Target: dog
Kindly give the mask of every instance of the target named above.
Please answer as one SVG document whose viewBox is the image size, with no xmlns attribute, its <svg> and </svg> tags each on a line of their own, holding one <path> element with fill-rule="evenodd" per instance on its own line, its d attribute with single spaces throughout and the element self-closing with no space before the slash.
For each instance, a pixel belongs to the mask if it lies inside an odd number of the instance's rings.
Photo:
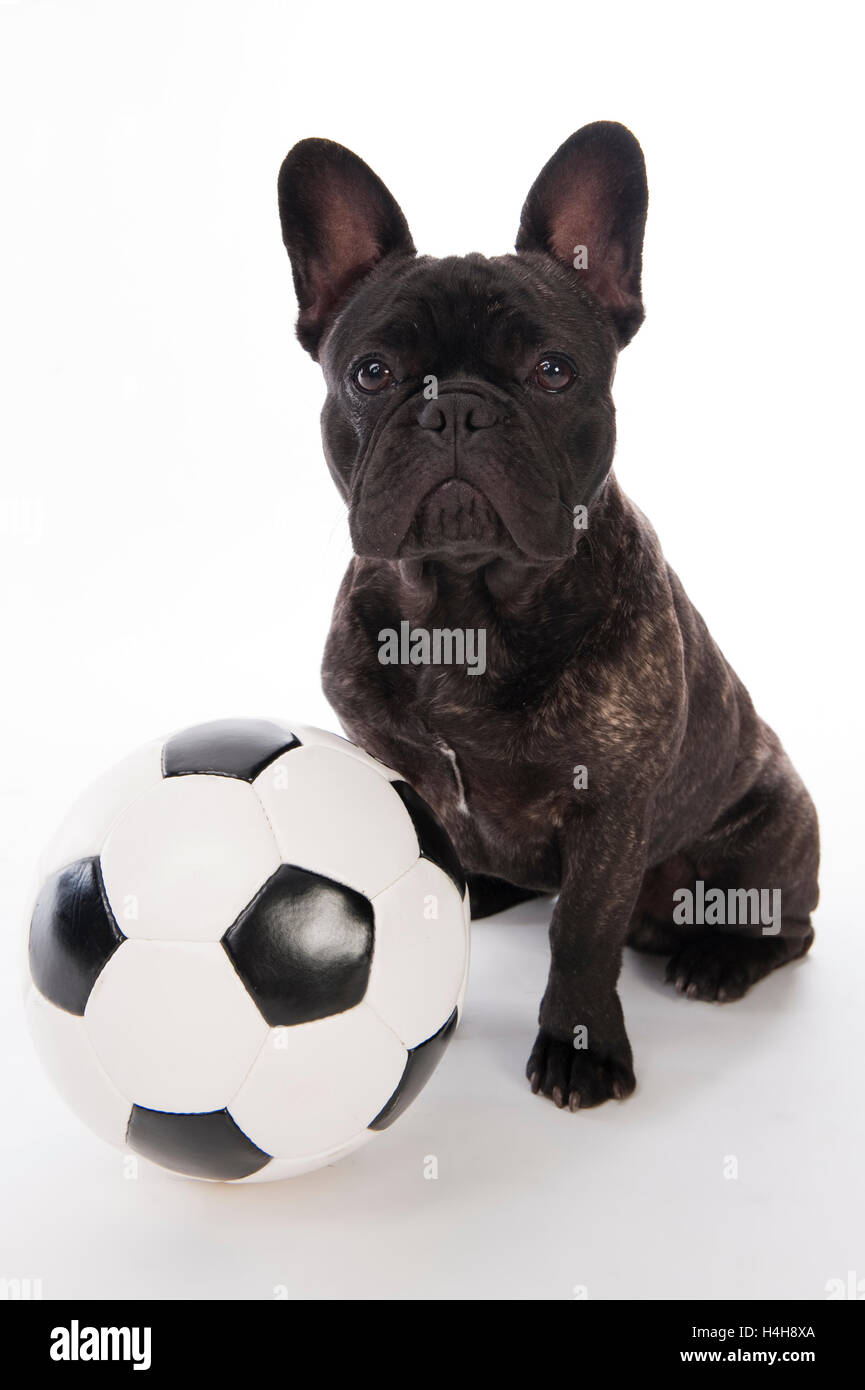
<svg viewBox="0 0 865 1390">
<path fill-rule="evenodd" d="M 625 944 L 668 956 L 667 979 L 690 998 L 732 1002 L 769 972 L 809 951 L 818 896 L 819 827 L 813 803 L 775 735 L 761 719 L 668 565 L 649 522 L 620 490 L 613 472 L 615 420 L 611 388 L 618 355 L 645 318 L 641 294 L 642 249 L 648 197 L 644 158 L 636 138 L 620 123 L 596 122 L 573 133 L 544 166 L 523 206 L 514 255 L 418 256 L 403 213 L 382 181 L 351 151 L 326 139 L 304 139 L 288 153 L 277 180 L 280 218 L 298 302 L 297 337 L 323 370 L 327 391 L 322 417 L 324 456 L 347 508 L 354 555 L 338 594 L 322 667 L 324 689 L 349 738 L 400 772 L 435 809 L 466 871 L 474 918 L 537 895 L 556 895 L 550 927 L 550 970 L 526 1071 L 532 1090 L 573 1111 L 629 1096 L 637 1084 L 617 986 Z M 382 633 L 484 633 L 484 670 L 445 660 L 382 660 Z"/>
</svg>

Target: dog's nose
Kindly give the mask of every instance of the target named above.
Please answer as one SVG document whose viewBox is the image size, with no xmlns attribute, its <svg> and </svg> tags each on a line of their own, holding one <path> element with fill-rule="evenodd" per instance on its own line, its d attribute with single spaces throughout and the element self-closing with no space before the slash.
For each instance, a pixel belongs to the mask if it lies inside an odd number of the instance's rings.
<svg viewBox="0 0 865 1390">
<path fill-rule="evenodd" d="M 448 393 L 435 400 L 427 401 L 417 416 L 419 425 L 424 429 L 440 433 L 473 432 L 493 427 L 498 423 L 498 412 L 479 396 L 470 394 Z"/>
</svg>

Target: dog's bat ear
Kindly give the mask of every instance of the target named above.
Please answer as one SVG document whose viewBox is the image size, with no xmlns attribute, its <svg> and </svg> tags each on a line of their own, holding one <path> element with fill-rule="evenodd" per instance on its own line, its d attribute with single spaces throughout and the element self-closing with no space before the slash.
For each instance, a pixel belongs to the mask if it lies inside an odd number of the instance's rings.
<svg viewBox="0 0 865 1390">
<path fill-rule="evenodd" d="M 648 199 L 645 164 L 638 141 L 623 125 L 613 122 L 595 122 L 574 133 L 550 159 L 531 188 L 523 208 L 516 244 L 517 251 L 542 251 L 573 268 L 581 283 L 604 305 L 612 317 L 621 347 L 628 342 L 644 319 L 641 291 L 642 249 Z"/>
<path fill-rule="evenodd" d="M 416 253 L 405 218 L 395 200 L 377 175 L 351 151 L 327 139 L 305 139 L 293 147 L 282 164 L 278 180 L 278 198 L 283 240 L 290 259 L 299 308 L 297 335 L 302 345 L 317 359 L 320 341 L 353 286 L 385 257 L 393 253 L 412 254 Z"/>
</svg>

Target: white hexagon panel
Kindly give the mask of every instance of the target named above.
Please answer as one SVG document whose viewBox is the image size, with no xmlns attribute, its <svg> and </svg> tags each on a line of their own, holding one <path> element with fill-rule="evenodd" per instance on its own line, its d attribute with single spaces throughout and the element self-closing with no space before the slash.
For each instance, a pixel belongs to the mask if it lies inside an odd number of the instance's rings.
<svg viewBox="0 0 865 1390">
<path fill-rule="evenodd" d="M 91 1130 L 109 1143 L 118 1146 L 124 1145 L 130 1110 L 129 1101 L 113 1083 L 96 1056 L 82 1018 L 56 1006 L 31 985 L 24 1004 L 38 1056 L 50 1078 L 71 1107 Z"/>
<path fill-rule="evenodd" d="M 218 942 L 128 940 L 109 960 L 92 989 L 83 1015 L 86 1029 L 100 1063 L 120 1092 L 143 1106 L 181 1113 L 210 1111 L 224 1106 L 241 1084 L 267 1034 L 269 1028 Z"/>
<path fill-rule="evenodd" d="M 130 807 L 141 793 L 159 785 L 162 780 L 162 739 L 145 744 L 99 777 L 83 794 L 63 819 L 40 856 L 37 871 L 41 881 L 64 866 L 82 858 L 99 854 L 110 828 L 119 815 Z"/>
<path fill-rule="evenodd" d="M 253 1182 L 291 1176 L 335 1161 L 372 1139 L 401 1115 L 431 1075 L 455 1030 L 468 970 L 467 892 L 453 848 L 424 801 L 397 774 L 336 735 L 264 718 L 198 724 L 137 752 L 98 782 L 67 818 L 45 855 L 29 930 L 27 1015 L 45 1068 L 73 1109 L 99 1134 L 175 1172 L 207 1180 Z"/>
<path fill-rule="evenodd" d="M 404 875 L 372 900 L 375 917 L 375 949 L 365 1001 L 391 1027 L 406 1047 L 414 1047 L 433 1034 L 459 998 L 467 963 L 468 945 L 463 913 L 463 901 L 453 880 L 434 862 L 420 857 Z"/>
<path fill-rule="evenodd" d="M 217 942 L 261 886 L 279 866 L 280 858 L 267 817 L 250 784 L 235 778 L 211 775 L 164 777 L 158 785 L 137 798 L 115 821 L 100 852 L 101 870 L 107 899 L 122 930 L 131 938 Z"/>
<path fill-rule="evenodd" d="M 239 1126 L 275 1157 L 297 1162 L 335 1149 L 357 1138 L 376 1119 L 400 1084 L 408 1058 L 407 1049 L 371 1009 L 362 1003 L 346 1011 L 298 1026 L 274 1029 L 228 1108 Z"/>
<path fill-rule="evenodd" d="M 285 861 L 321 873 L 371 897 L 396 880 L 418 857 L 418 844 L 415 829 L 392 784 L 369 765 L 331 746 L 303 746 L 285 753 L 259 775 L 253 786 L 265 809 Z M 371 834 L 361 833 L 360 822 L 366 818 Z"/>
</svg>

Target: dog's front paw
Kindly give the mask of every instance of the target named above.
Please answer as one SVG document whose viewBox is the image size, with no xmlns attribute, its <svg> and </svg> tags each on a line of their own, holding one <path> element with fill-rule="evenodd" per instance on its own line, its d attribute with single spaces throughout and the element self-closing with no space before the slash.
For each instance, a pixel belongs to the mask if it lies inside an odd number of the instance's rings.
<svg viewBox="0 0 865 1390">
<path fill-rule="evenodd" d="M 625 1038 L 621 1044 L 604 1049 L 576 1049 L 571 1041 L 561 1042 L 542 1029 L 537 1037 L 525 1070 L 533 1091 L 552 1099 L 559 1108 L 567 1107 L 572 1111 L 593 1107 L 611 1099 L 624 1099 L 634 1091 L 636 1083 L 629 1046 Z"/>
</svg>

